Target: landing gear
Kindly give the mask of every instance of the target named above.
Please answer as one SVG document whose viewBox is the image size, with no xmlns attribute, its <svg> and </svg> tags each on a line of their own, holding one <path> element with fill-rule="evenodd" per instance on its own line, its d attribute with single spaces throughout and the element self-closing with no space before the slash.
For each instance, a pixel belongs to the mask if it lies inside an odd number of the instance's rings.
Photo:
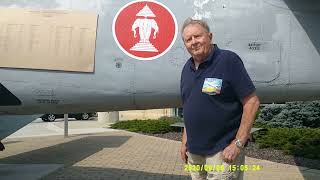
<svg viewBox="0 0 320 180">
<path fill-rule="evenodd" d="M 0 151 L 3 151 L 5 149 L 4 145 L 0 142 Z"/>
</svg>

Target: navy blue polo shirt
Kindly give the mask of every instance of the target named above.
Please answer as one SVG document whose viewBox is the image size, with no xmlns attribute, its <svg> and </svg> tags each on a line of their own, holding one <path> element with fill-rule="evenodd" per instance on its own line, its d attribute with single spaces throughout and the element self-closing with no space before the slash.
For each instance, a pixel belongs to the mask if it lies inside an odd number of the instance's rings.
<svg viewBox="0 0 320 180">
<path fill-rule="evenodd" d="M 243 111 L 241 100 L 256 90 L 244 66 L 242 61 L 238 55 L 231 51 L 219 49 L 217 45 L 213 45 L 213 49 L 205 61 L 199 65 L 197 71 L 192 57 L 187 61 L 182 71 L 181 78 L 181 94 L 183 105 L 184 118 L 187 135 L 187 147 L 188 151 L 194 154 L 205 155 L 209 155 L 214 154 L 222 150 L 231 143 L 235 136 L 240 125 L 241 118 Z"/>
</svg>

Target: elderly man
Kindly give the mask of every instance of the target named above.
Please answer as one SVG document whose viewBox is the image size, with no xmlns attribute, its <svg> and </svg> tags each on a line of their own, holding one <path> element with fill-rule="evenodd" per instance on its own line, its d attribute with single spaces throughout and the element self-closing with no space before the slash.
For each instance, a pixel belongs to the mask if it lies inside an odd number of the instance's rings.
<svg viewBox="0 0 320 180">
<path fill-rule="evenodd" d="M 255 92 L 255 88 L 239 56 L 233 52 L 225 50 L 219 49 L 216 44 L 212 44 L 213 36 L 206 22 L 201 20 L 187 19 L 184 23 L 182 30 L 182 36 L 184 44 L 191 56 L 184 66 L 181 76 L 181 95 L 183 103 L 185 127 L 182 139 L 181 152 L 181 157 L 184 162 L 189 164 L 184 168 L 190 171 L 192 179 L 242 179 L 245 170 L 243 149 L 249 137 L 254 118 L 259 105 L 259 100 Z"/>
</svg>

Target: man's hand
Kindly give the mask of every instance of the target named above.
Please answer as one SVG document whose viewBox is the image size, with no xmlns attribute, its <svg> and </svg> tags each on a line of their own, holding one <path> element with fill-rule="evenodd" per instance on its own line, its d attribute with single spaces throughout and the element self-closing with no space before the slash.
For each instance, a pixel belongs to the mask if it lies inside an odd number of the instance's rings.
<svg viewBox="0 0 320 180">
<path fill-rule="evenodd" d="M 238 155 L 239 155 L 241 150 L 236 146 L 234 141 L 232 141 L 231 144 L 230 144 L 223 150 L 222 157 L 225 162 L 230 163 L 234 162 L 234 161 Z"/>
<path fill-rule="evenodd" d="M 184 128 L 181 142 L 180 154 L 183 161 L 183 162 L 187 164 L 188 158 L 187 153 L 186 155 L 187 151 L 187 146 L 186 148 L 187 139 L 186 128 Z"/>
<path fill-rule="evenodd" d="M 185 144 L 182 144 L 181 147 L 180 151 L 181 157 L 181 158 L 183 161 L 183 162 L 187 164 L 188 157 L 186 153 L 187 153 L 187 148 Z"/>
</svg>

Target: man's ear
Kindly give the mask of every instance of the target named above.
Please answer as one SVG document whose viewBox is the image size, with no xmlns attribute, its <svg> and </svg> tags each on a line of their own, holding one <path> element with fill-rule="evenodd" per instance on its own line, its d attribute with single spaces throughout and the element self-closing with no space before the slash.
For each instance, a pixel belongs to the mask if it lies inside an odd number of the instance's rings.
<svg viewBox="0 0 320 180">
<path fill-rule="evenodd" d="M 209 37 L 212 42 L 213 34 L 211 33 L 209 33 Z"/>
</svg>

